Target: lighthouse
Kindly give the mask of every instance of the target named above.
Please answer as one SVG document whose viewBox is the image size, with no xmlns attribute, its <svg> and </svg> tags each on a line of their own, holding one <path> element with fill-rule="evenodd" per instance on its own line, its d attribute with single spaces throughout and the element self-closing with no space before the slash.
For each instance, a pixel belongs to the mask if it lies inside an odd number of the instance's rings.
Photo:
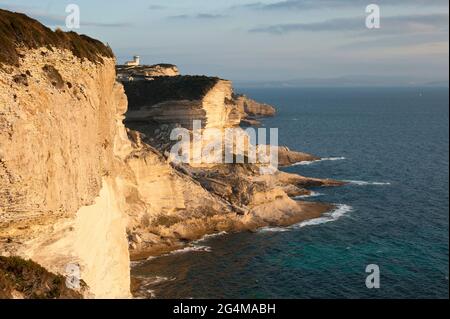
<svg viewBox="0 0 450 319">
<path fill-rule="evenodd" d="M 139 66 L 140 64 L 140 56 L 137 55 L 133 57 L 133 61 L 129 61 L 125 62 L 125 65 L 128 66 Z"/>
</svg>

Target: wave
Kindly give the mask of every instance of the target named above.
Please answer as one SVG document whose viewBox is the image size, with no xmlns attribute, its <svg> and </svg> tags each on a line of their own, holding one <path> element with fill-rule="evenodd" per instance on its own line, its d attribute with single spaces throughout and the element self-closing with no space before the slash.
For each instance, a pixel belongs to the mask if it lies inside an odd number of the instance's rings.
<svg viewBox="0 0 450 319">
<path fill-rule="evenodd" d="M 192 242 L 195 244 L 203 242 L 209 239 L 221 236 L 223 236 L 229 234 L 225 231 L 220 232 L 211 234 L 204 235 L 202 238 Z"/>
<path fill-rule="evenodd" d="M 313 191 L 308 195 L 302 195 L 293 197 L 294 200 L 309 198 L 314 197 L 323 196 L 324 194 L 316 192 L 313 192 Z"/>
<path fill-rule="evenodd" d="M 171 278 L 159 276 L 150 277 L 142 276 L 136 276 L 135 278 L 139 280 L 140 281 L 140 285 L 138 290 L 136 294 L 136 298 L 134 299 L 155 299 L 156 297 L 156 292 L 154 289 L 150 289 L 154 286 L 164 282 L 173 281 L 174 281 L 178 278 L 174 277 L 171 277 Z"/>
<path fill-rule="evenodd" d="M 212 251 L 211 247 L 203 245 L 198 245 L 198 244 L 215 237 L 222 236 L 228 234 L 228 233 L 224 231 L 212 234 L 208 234 L 197 240 L 192 242 L 191 245 L 173 251 L 169 253 L 158 256 L 151 256 L 146 259 L 146 261 L 150 261 L 156 259 L 156 258 L 165 257 L 173 255 L 178 254 L 193 252 L 210 252 Z M 144 262 L 142 261 L 138 262 L 132 262 L 132 266 L 137 266 Z"/>
<path fill-rule="evenodd" d="M 314 226 L 331 222 L 336 221 L 350 212 L 353 211 L 353 207 L 345 204 L 338 204 L 335 209 L 325 214 L 321 217 L 315 219 L 307 220 L 297 224 L 287 227 L 265 227 L 260 229 L 259 232 L 285 232 L 309 226 Z"/>
<path fill-rule="evenodd" d="M 139 276 L 135 276 L 135 278 L 139 279 L 141 282 L 141 286 L 146 286 L 159 284 L 163 282 L 171 281 L 175 281 L 176 279 L 176 277 L 171 277 L 157 276 L 151 277 Z"/>
<path fill-rule="evenodd" d="M 367 186 L 372 185 L 376 186 L 391 185 L 391 183 L 389 182 L 370 182 L 366 181 L 350 180 L 345 180 L 343 181 L 354 185 L 361 186 Z"/>
<path fill-rule="evenodd" d="M 335 221 L 339 219 L 347 214 L 352 211 L 353 211 L 353 207 L 350 206 L 345 204 L 338 204 L 336 208 L 332 211 L 328 213 L 325 213 L 324 216 L 314 219 L 308 220 L 292 226 L 290 226 L 290 228 L 295 229 L 302 228 L 308 226 L 313 226 L 322 224 Z"/>
<path fill-rule="evenodd" d="M 310 161 L 303 161 L 292 164 L 291 166 L 298 166 L 311 165 L 319 162 L 328 161 L 333 161 L 346 160 L 346 158 L 344 157 L 328 157 L 326 158 L 322 158 L 318 160 Z"/>
<path fill-rule="evenodd" d="M 264 227 L 259 229 L 258 232 L 264 233 L 265 232 L 285 232 L 289 231 L 289 228 L 277 227 L 273 227 L 267 226 L 269 227 Z"/>
<path fill-rule="evenodd" d="M 166 254 L 164 254 L 157 256 L 151 256 L 146 259 L 146 261 L 150 261 L 161 257 L 167 257 L 173 255 L 186 253 L 193 252 L 211 252 L 212 250 L 210 246 L 195 245 L 196 242 L 193 242 L 194 245 L 184 247 L 177 250 L 172 251 Z M 132 266 L 137 266 L 140 264 L 138 263 L 143 263 L 144 261 L 140 262 L 136 262 L 136 264 L 132 264 Z"/>
<path fill-rule="evenodd" d="M 211 247 L 207 246 L 200 246 L 194 245 L 192 246 L 188 246 L 171 252 L 168 254 L 162 256 L 165 256 L 179 254 L 193 252 L 210 252 L 212 251 Z"/>
</svg>

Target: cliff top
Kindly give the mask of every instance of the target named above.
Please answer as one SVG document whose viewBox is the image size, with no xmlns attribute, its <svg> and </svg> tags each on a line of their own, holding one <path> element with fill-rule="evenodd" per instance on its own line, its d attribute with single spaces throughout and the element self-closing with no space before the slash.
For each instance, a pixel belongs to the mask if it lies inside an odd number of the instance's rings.
<svg viewBox="0 0 450 319">
<path fill-rule="evenodd" d="M 135 107 L 150 106 L 166 101 L 185 100 L 200 100 L 221 80 L 217 77 L 197 76 L 162 76 L 160 77 L 156 77 L 150 81 L 134 81 L 122 83 L 126 90 L 129 101 L 129 106 Z M 145 91 L 145 95 L 141 93 Z"/>
<path fill-rule="evenodd" d="M 53 47 L 66 49 L 71 51 L 76 56 L 81 59 L 87 59 L 93 62 L 103 62 L 102 57 L 114 57 L 112 50 L 101 42 L 93 39 L 85 35 L 80 35 L 74 32 L 64 32 L 60 30 L 53 31 L 43 25 L 39 22 L 21 13 L 15 13 L 0 9 L 0 64 L 13 65 L 18 65 L 20 56 L 18 52 L 18 47 L 24 47 L 30 49 L 35 49 L 41 47 L 45 47 L 49 49 Z"/>
</svg>

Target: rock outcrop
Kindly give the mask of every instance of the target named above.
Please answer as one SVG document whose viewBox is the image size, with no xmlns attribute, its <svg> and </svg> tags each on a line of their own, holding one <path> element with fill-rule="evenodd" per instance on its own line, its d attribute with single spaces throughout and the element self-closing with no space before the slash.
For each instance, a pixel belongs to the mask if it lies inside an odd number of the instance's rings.
<svg viewBox="0 0 450 319">
<path fill-rule="evenodd" d="M 276 109 L 272 106 L 264 103 L 260 103 L 250 98 L 245 95 L 239 94 L 233 94 L 233 98 L 237 106 L 241 113 L 251 117 L 270 117 L 276 115 Z"/>
</svg>

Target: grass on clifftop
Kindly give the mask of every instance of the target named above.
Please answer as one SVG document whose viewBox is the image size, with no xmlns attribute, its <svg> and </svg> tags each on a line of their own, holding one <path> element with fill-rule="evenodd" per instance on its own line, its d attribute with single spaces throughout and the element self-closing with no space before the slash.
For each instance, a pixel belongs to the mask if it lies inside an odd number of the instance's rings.
<svg viewBox="0 0 450 319">
<path fill-rule="evenodd" d="M 138 108 L 144 106 L 151 106 L 166 101 L 189 100 L 200 100 L 217 84 L 220 79 L 216 77 L 198 76 L 162 76 L 160 77 L 155 77 L 154 80 L 148 81 L 137 81 L 125 82 L 123 83 L 129 103 L 129 108 Z"/>
<path fill-rule="evenodd" d="M 81 299 L 83 295 L 66 287 L 65 280 L 63 276 L 51 273 L 33 261 L 27 261 L 17 257 L 0 257 L 0 299 L 9 299 L 15 297 L 20 297 L 26 299 Z"/>
<path fill-rule="evenodd" d="M 17 48 L 21 47 L 32 49 L 43 47 L 50 49 L 53 47 L 70 50 L 76 56 L 81 59 L 87 59 L 93 62 L 103 62 L 102 57 L 114 57 L 112 50 L 101 42 L 84 35 L 79 35 L 74 32 L 65 32 L 58 30 L 54 32 L 37 21 L 21 13 L 15 13 L 0 9 L 0 64 L 13 65 L 18 66 L 20 57 Z"/>
</svg>

